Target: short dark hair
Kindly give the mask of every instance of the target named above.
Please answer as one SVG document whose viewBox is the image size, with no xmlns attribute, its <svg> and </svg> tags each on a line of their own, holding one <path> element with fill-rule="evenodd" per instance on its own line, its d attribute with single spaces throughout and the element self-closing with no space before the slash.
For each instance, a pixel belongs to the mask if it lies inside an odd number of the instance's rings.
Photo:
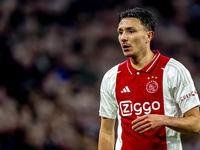
<svg viewBox="0 0 200 150">
<path fill-rule="evenodd" d="M 154 33 L 156 24 L 157 21 L 155 15 L 152 11 L 148 11 L 147 9 L 141 8 L 135 7 L 137 8 L 130 9 L 123 11 L 119 14 L 119 22 L 124 18 L 136 18 L 140 20 L 141 24 L 145 26 L 148 29 L 146 30 L 153 31 Z"/>
</svg>

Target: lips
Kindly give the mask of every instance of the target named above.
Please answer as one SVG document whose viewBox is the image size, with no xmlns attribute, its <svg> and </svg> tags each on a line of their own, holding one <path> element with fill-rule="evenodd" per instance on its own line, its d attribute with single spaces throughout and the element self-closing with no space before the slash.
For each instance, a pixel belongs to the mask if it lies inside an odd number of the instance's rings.
<svg viewBox="0 0 200 150">
<path fill-rule="evenodd" d="M 122 47 L 124 51 L 128 50 L 130 47 L 130 45 L 128 44 L 122 44 Z"/>
</svg>

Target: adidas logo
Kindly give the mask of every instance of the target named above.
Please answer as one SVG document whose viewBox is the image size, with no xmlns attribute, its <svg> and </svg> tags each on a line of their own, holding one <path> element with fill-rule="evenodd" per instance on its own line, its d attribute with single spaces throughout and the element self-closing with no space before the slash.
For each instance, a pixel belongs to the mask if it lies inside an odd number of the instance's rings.
<svg viewBox="0 0 200 150">
<path fill-rule="evenodd" d="M 128 87 L 127 85 L 121 92 L 122 93 L 127 93 L 131 92 Z"/>
</svg>

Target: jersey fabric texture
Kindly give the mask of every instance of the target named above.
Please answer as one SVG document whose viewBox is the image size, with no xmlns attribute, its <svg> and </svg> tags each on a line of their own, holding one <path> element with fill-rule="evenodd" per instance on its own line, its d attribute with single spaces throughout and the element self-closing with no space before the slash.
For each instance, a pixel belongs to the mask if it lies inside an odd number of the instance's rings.
<svg viewBox="0 0 200 150">
<path fill-rule="evenodd" d="M 189 72 L 181 63 L 172 58 L 168 58 L 161 55 L 159 51 L 152 51 L 156 54 L 153 59 L 147 66 L 140 70 L 137 70 L 132 67 L 129 60 L 115 66 L 106 73 L 103 78 L 100 91 L 101 97 L 99 115 L 103 117 L 114 119 L 118 118 L 118 136 L 115 148 L 117 150 L 182 150 L 182 146 L 181 142 L 180 133 L 173 130 L 167 127 L 163 127 L 140 134 L 135 132 L 131 128 L 131 122 L 139 116 L 142 116 L 146 114 L 160 114 L 178 118 L 183 117 L 184 113 L 196 106 L 200 105 L 199 99 L 193 81 Z"/>
</svg>

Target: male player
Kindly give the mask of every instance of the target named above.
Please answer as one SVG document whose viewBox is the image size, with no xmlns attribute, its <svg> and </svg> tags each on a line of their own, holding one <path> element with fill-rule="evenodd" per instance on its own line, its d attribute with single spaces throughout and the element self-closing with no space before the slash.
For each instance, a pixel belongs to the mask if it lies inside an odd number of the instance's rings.
<svg viewBox="0 0 200 150">
<path fill-rule="evenodd" d="M 200 131 L 199 99 L 191 76 L 187 69 L 179 62 L 173 59 L 162 56 L 159 51 L 151 51 L 150 46 L 150 42 L 153 38 L 156 21 L 154 14 L 142 8 L 135 8 L 121 12 L 119 16 L 118 37 L 124 55 L 128 57 L 127 61 L 117 65 L 108 71 L 104 76 L 101 85 L 101 99 L 99 112 L 101 117 L 101 127 L 99 137 L 99 150 L 114 150 L 114 146 L 117 150 L 182 150 L 180 135 L 180 133 L 199 133 Z M 115 136 L 114 129 L 116 116 L 118 117 L 118 136 L 115 147 Z"/>
</svg>

